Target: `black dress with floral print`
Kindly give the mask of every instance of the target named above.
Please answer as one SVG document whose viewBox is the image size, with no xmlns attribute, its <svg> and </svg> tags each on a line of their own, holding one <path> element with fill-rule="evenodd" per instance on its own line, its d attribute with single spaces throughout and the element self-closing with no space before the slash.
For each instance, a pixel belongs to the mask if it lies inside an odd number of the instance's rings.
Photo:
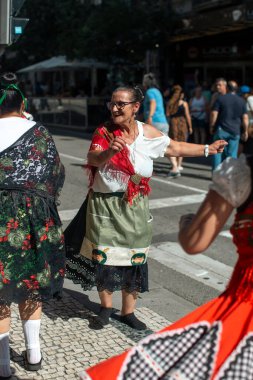
<svg viewBox="0 0 253 380">
<path fill-rule="evenodd" d="M 64 239 L 60 219 L 57 211 L 56 202 L 64 182 L 65 173 L 52 137 L 44 126 L 35 124 L 13 144 L 0 153 L 0 289 L 0 303 L 22 302 L 29 298 L 46 299 L 61 294 L 65 269 L 65 256 Z"/>
</svg>

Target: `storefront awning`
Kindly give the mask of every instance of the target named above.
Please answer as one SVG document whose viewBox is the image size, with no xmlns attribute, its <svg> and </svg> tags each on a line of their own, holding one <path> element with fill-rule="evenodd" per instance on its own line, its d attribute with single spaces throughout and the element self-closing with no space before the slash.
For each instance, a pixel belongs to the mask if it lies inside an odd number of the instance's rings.
<svg viewBox="0 0 253 380">
<path fill-rule="evenodd" d="M 180 23 L 182 27 L 175 28 L 174 33 L 170 38 L 170 42 L 174 42 L 198 38 L 205 36 L 240 30 L 253 27 L 253 4 L 243 4 L 236 6 L 224 8 L 206 12 L 201 12 L 189 15 L 189 17 L 182 18 Z"/>
<path fill-rule="evenodd" d="M 105 69 L 109 67 L 110 65 L 106 63 L 97 61 L 94 59 L 75 60 L 71 61 L 67 60 L 66 56 L 57 56 L 37 63 L 18 70 L 17 73 L 22 74 L 31 72 L 46 71 L 52 71 L 72 69 L 93 68 L 100 68 Z"/>
</svg>

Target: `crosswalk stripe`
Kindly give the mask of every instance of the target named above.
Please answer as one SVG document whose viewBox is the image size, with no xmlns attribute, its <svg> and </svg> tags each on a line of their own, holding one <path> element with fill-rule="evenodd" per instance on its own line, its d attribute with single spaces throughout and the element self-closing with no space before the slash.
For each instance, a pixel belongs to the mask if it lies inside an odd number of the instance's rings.
<svg viewBox="0 0 253 380">
<path fill-rule="evenodd" d="M 83 162 L 84 164 L 85 160 L 84 158 L 81 158 L 74 156 L 62 153 L 59 153 L 60 156 L 63 157 L 74 160 Z"/>
<path fill-rule="evenodd" d="M 150 209 L 157 209 L 169 207 L 182 206 L 187 204 L 191 204 L 200 203 L 202 202 L 205 196 L 205 194 L 196 194 L 192 195 L 182 196 L 176 197 L 172 197 L 157 199 L 153 199 L 149 200 L 149 205 Z M 78 211 L 78 209 L 75 209 L 71 210 L 63 210 L 59 211 L 60 216 L 62 221 L 66 221 L 71 220 L 75 216 Z"/>
<path fill-rule="evenodd" d="M 158 182 L 172 186 L 179 188 L 181 188 L 197 192 L 201 193 L 206 194 L 207 192 L 208 191 L 197 188 L 189 186 L 188 186 L 175 182 L 175 180 L 168 180 L 160 178 L 154 177 L 152 177 L 151 180 L 157 182 Z"/>
<path fill-rule="evenodd" d="M 182 206 L 187 204 L 191 204 L 200 203 L 204 200 L 205 196 L 205 194 L 196 194 L 192 195 L 189 195 L 176 197 L 172 197 L 157 199 L 153 199 L 149 200 L 149 205 L 150 209 L 155 209 L 167 207 Z"/>
<path fill-rule="evenodd" d="M 229 230 L 225 231 L 220 232 L 220 234 L 219 235 L 224 237 L 232 239 L 232 235 Z"/>
<path fill-rule="evenodd" d="M 149 200 L 149 204 L 150 210 L 157 209 L 172 207 L 181 206 L 189 204 L 194 204 L 201 203 L 205 197 L 205 194 L 195 194 L 193 195 L 182 196 L 176 197 L 170 197 L 166 198 L 154 199 Z M 63 210 L 59 211 L 59 214 L 62 221 L 67 221 L 72 220 L 77 213 L 79 209 L 72 209 L 70 210 Z M 230 239 L 232 238 L 230 231 L 220 231 L 219 235 Z"/>
<path fill-rule="evenodd" d="M 225 288 L 228 280 L 231 276 L 233 268 L 229 266 L 202 254 L 194 255 L 187 255 L 178 243 L 174 242 L 166 242 L 164 243 L 151 245 L 149 257 L 180 273 L 219 291 L 223 291 Z"/>
</svg>

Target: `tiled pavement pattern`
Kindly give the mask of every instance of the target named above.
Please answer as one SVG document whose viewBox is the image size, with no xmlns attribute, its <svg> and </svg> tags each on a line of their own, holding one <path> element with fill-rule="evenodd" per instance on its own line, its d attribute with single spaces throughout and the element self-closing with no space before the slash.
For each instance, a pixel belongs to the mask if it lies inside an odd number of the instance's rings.
<svg viewBox="0 0 253 380">
<path fill-rule="evenodd" d="M 136 331 L 114 319 L 113 318 L 111 324 L 100 330 L 94 329 L 92 322 L 93 313 L 85 308 L 68 294 L 64 293 L 63 299 L 59 301 L 51 301 L 45 304 L 43 314 L 41 332 L 41 346 L 43 358 L 43 368 L 37 372 L 29 372 L 25 371 L 22 353 L 25 349 L 22 330 L 21 322 L 18 316 L 18 310 L 14 307 L 12 313 L 12 328 L 10 336 L 10 340 L 12 361 L 11 365 L 14 372 L 12 380 L 66 380 L 79 379 L 78 373 L 82 370 L 96 363 L 113 355 L 120 353 L 147 335 L 168 325 L 168 321 L 151 310 L 144 307 L 137 309 L 136 315 L 148 325 L 149 330 L 142 332 Z"/>
</svg>

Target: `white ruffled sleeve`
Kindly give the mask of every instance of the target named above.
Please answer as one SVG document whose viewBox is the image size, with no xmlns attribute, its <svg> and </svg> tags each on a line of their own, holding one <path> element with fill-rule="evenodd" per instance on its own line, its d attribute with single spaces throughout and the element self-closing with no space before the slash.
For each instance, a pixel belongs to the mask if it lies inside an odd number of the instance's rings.
<svg viewBox="0 0 253 380">
<path fill-rule="evenodd" d="M 209 188 L 216 192 L 229 202 L 234 208 L 236 208 L 243 204 L 247 199 L 250 194 L 251 190 L 251 170 L 247 163 L 246 156 L 242 153 L 238 159 L 230 157 L 223 161 L 213 173 L 212 183 Z"/>
</svg>

